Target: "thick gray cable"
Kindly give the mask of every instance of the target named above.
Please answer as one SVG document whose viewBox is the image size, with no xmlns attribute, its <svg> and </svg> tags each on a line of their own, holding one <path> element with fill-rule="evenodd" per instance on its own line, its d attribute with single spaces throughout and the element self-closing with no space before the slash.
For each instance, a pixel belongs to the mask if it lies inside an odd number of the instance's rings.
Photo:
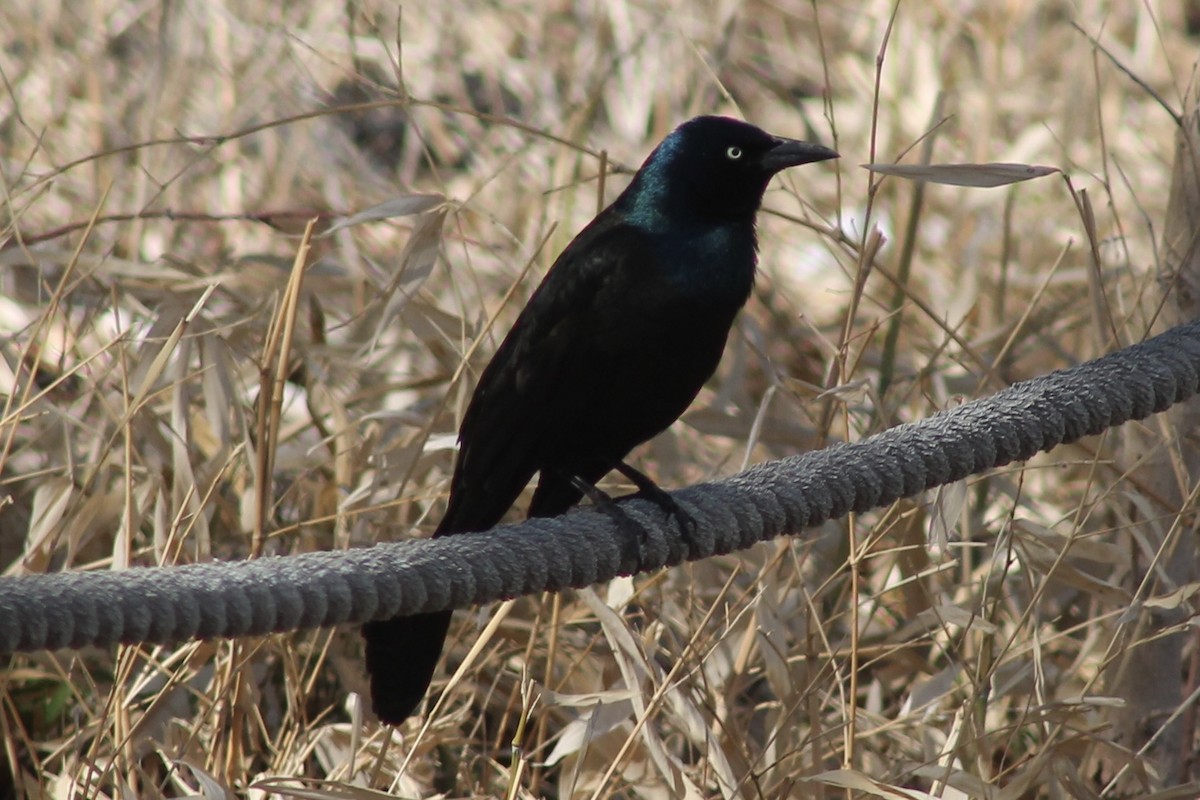
<svg viewBox="0 0 1200 800">
<path fill-rule="evenodd" d="M 471 605 L 536 592 L 591 585 L 624 574 L 652 570 L 739 549 L 782 534 L 794 533 L 853 511 L 865 511 L 1162 410 L 1195 394 L 1200 386 L 1200 320 L 1099 359 L 1026 382 L 919 422 L 896 427 L 858 443 L 836 446 L 761 465 L 726 479 L 693 486 L 671 494 L 697 525 L 686 537 L 656 504 L 637 499 L 620 503 L 624 515 L 584 508 L 558 518 L 533 520 L 483 533 L 382 545 L 358 550 L 174 567 L 0 578 L 0 652 L 255 635 L 326 626 Z"/>
</svg>

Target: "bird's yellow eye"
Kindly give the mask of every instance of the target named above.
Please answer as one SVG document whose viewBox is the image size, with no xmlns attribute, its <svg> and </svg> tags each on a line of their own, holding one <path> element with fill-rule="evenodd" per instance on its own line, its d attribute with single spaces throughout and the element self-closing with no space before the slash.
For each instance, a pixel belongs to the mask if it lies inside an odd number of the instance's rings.
<svg viewBox="0 0 1200 800">
<path fill-rule="evenodd" d="M 726 156 L 731 160 L 737 160 L 741 158 L 743 154 L 742 149 L 736 146 L 730 146 L 726 151 Z"/>
</svg>

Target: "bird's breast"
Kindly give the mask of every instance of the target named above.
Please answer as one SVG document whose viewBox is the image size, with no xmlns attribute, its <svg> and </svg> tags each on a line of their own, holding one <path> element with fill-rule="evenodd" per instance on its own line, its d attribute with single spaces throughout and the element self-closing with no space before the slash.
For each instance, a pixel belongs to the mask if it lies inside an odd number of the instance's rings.
<svg viewBox="0 0 1200 800">
<path fill-rule="evenodd" d="M 684 233 L 661 237 L 655 244 L 656 260 L 664 278 L 683 302 L 739 308 L 746 302 L 752 289 L 756 266 L 756 243 L 752 226 L 711 226 L 692 229 Z"/>
</svg>

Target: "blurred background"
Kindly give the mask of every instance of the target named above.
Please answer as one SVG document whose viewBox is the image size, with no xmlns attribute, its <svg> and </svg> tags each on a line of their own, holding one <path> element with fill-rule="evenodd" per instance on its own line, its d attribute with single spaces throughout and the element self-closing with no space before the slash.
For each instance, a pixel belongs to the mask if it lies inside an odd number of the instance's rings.
<svg viewBox="0 0 1200 800">
<path fill-rule="evenodd" d="M 8 2 L 0 12 L 0 394 L 0 565 L 5 575 L 182 563 L 352 547 L 430 533 L 442 513 L 458 423 L 477 375 L 555 256 L 678 122 L 716 112 L 839 149 L 841 160 L 785 173 L 773 183 L 760 215 L 760 279 L 716 375 L 681 421 L 632 458 L 666 488 L 731 474 L 747 465 L 870 434 L 1140 340 L 1163 326 L 1163 236 L 1177 124 L 1193 72 L 1199 19 L 1192 2 L 628 2 L 256 3 Z M 371 787 L 410 796 L 645 797 L 900 797 L 1186 796 L 1196 768 L 1192 696 L 1200 659 L 1187 623 L 1194 580 L 1167 567 L 1194 559 L 1187 480 L 1172 472 L 1162 492 L 1141 470 L 1176 437 L 1169 423 L 1154 419 L 874 512 L 737 554 L 575 593 L 514 601 L 432 714 L 392 731 L 369 719 L 359 636 L 350 628 L 248 640 L 14 656 L 0 675 L 1 787 L 7 796 L 253 796 L 308 780 L 309 798 Z M 1017 162 L 1061 171 L 1009 187 L 949 186 L 873 176 L 862 163 Z M 496 608 L 461 613 L 436 690 L 444 688 Z M 293 267 L 308 220 L 317 219 L 303 279 Z"/>
</svg>

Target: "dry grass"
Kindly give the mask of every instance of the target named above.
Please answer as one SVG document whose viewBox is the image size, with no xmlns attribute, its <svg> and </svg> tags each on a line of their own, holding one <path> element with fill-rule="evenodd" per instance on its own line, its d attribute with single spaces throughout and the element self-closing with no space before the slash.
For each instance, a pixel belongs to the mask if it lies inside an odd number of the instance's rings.
<svg viewBox="0 0 1200 800">
<path fill-rule="evenodd" d="M 0 152 L 3 156 L 2 363 L 0 562 L 8 574 L 175 563 L 355 546 L 429 531 L 441 512 L 457 422 L 477 372 L 552 258 L 596 209 L 601 147 L 615 165 L 634 166 L 672 125 L 699 112 L 739 113 L 769 129 L 836 145 L 842 162 L 796 170 L 774 184 L 762 222 L 762 277 L 719 373 L 683 421 L 635 457 L 667 487 L 729 473 L 746 464 L 869 433 L 1145 337 L 1157 312 L 1156 251 L 1167 194 L 1174 125 L 1152 96 L 1099 53 L 1072 21 L 1178 109 L 1194 55 L 1179 3 L 930 3 L 890 4 L 726 3 L 443 3 L 395 4 L 9 3 L 0 10 Z M 363 720 L 360 640 L 352 629 L 262 639 L 14 657 L 0 684 L 6 782 L 16 796 L 250 796 L 303 779 L 449 796 L 649 797 L 864 797 L 900 786 L 944 797 L 1084 797 L 1098 793 L 1123 770 L 1120 793 L 1166 784 L 1108 725 L 1121 658 L 1156 635 L 1133 625 L 1130 605 L 1168 590 L 1136 582 L 1149 562 L 1134 517 L 1170 527 L 1178 513 L 1150 493 L 1113 434 L 877 512 L 724 558 L 558 597 L 526 598 L 504 607 L 432 716 L 394 731 Z M 919 161 L 927 145 L 931 162 L 1008 161 L 1056 165 L 1066 174 L 994 190 L 873 182 L 860 162 Z M 417 216 L 394 204 L 312 240 L 308 274 L 292 272 L 306 219 L 352 214 L 404 195 L 433 193 L 449 202 Z M 494 608 L 461 614 L 438 689 L 461 664 Z M 1146 449 L 1169 433 L 1154 419 L 1139 427 Z M 609 200 L 626 178 L 611 173 L 604 184 Z M 377 103 L 337 113 L 331 104 Z"/>
</svg>

